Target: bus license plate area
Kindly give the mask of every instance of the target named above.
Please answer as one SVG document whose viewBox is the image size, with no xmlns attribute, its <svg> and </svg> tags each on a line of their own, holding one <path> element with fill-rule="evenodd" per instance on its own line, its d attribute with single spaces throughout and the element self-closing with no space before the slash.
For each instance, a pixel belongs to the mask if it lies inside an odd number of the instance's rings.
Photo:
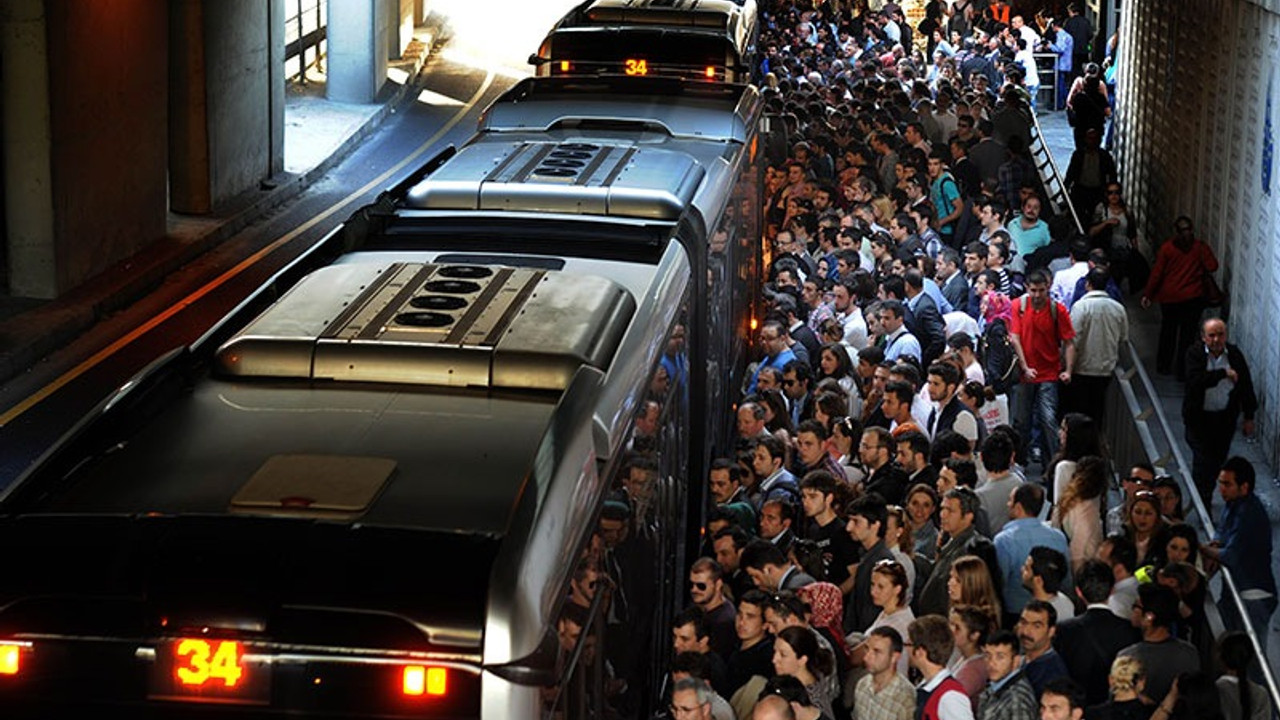
<svg viewBox="0 0 1280 720">
<path fill-rule="evenodd" d="M 160 700 L 245 704 L 269 704 L 271 687 L 269 664 L 248 661 L 245 656 L 245 645 L 236 640 L 204 638 L 182 638 L 158 644 L 150 684 L 150 698 Z"/>
</svg>

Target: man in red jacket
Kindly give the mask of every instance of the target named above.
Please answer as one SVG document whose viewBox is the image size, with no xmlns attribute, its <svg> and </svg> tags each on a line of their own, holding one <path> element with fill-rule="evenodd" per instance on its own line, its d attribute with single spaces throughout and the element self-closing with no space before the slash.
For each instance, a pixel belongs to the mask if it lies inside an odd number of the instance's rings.
<svg viewBox="0 0 1280 720">
<path fill-rule="evenodd" d="M 1142 308 L 1148 308 L 1153 300 L 1160 303 L 1162 314 L 1157 353 L 1157 371 L 1164 374 L 1174 371 L 1179 380 L 1185 380 L 1185 356 L 1188 348 L 1196 339 L 1200 317 L 1206 305 L 1206 277 L 1218 269 L 1218 262 L 1209 246 L 1195 237 L 1193 226 L 1189 217 L 1181 216 L 1175 222 L 1176 234 L 1162 244 L 1157 253 L 1155 264 L 1141 298 Z"/>
</svg>

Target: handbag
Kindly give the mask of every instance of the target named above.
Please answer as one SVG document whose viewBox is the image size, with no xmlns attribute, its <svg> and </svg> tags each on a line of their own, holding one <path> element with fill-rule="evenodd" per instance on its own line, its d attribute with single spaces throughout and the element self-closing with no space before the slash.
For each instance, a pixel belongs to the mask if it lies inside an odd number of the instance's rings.
<svg viewBox="0 0 1280 720">
<path fill-rule="evenodd" d="M 1203 292 L 1202 296 L 1206 303 L 1210 307 L 1221 307 L 1225 301 L 1226 296 L 1214 277 L 1212 272 L 1202 265 L 1202 282 Z M 1206 245 L 1205 250 L 1209 250 Z"/>
</svg>

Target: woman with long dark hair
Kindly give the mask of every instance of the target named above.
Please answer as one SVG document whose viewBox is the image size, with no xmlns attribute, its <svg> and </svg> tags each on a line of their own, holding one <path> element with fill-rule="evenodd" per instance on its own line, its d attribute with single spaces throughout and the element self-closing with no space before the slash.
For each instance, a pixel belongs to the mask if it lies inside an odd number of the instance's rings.
<svg viewBox="0 0 1280 720">
<path fill-rule="evenodd" d="M 1095 557 L 1104 537 L 1103 520 L 1105 513 L 1105 493 L 1107 488 L 1108 466 L 1102 458 L 1094 455 L 1088 455 L 1079 459 L 1072 475 L 1056 504 L 1052 520 L 1053 526 L 1062 530 L 1069 540 L 1069 554 L 1073 572 L 1077 572 L 1086 561 Z"/>
<path fill-rule="evenodd" d="M 1149 565 L 1159 565 L 1163 563 L 1167 536 L 1167 527 L 1161 516 L 1158 498 L 1149 491 L 1139 491 L 1132 501 L 1124 528 L 1125 534 L 1134 544 L 1137 550 L 1138 567 Z"/>
<path fill-rule="evenodd" d="M 1103 443 L 1098 425 L 1094 419 L 1085 414 L 1072 412 L 1064 415 L 1059 427 L 1059 450 L 1052 463 L 1052 499 L 1054 503 L 1060 502 L 1065 489 L 1075 471 L 1076 463 L 1082 458 L 1090 455 L 1104 457 Z"/>
<path fill-rule="evenodd" d="M 842 344 L 838 343 L 829 343 L 821 347 L 818 355 L 817 382 L 829 378 L 836 380 L 844 391 L 848 400 L 848 410 L 842 414 L 856 417 L 860 414 L 861 406 L 861 397 L 851 357 Z"/>
<path fill-rule="evenodd" d="M 834 656 L 819 645 L 814 630 L 806 627 L 790 626 L 781 630 L 776 637 L 774 644 L 773 666 L 777 675 L 791 675 L 802 682 L 814 703 L 829 717 L 835 717 L 832 708 L 834 699 L 824 688 L 830 684 L 822 682 L 835 671 Z"/>
<path fill-rule="evenodd" d="M 1214 682 L 1210 675 L 1201 671 L 1189 673 L 1180 673 L 1173 683 L 1171 689 L 1152 714 L 1152 720 L 1224 720 L 1220 699 Z"/>
<path fill-rule="evenodd" d="M 1264 688 L 1248 679 L 1248 675 L 1256 658 L 1253 647 L 1247 635 L 1240 631 L 1231 631 L 1223 634 L 1218 641 L 1218 657 L 1225 672 L 1216 681 L 1221 707 L 1226 720 L 1268 720 L 1271 716 L 1271 702 Z"/>
</svg>

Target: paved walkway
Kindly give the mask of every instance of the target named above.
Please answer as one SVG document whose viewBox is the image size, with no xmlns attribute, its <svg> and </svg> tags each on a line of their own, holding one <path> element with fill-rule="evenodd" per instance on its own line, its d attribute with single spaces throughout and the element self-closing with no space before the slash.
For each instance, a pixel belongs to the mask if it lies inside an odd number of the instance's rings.
<svg viewBox="0 0 1280 720">
<path fill-rule="evenodd" d="M 1184 427 L 1180 407 L 1185 393 L 1184 385 L 1171 376 L 1155 374 L 1155 356 L 1160 318 L 1159 309 L 1142 310 L 1134 296 L 1127 304 L 1130 320 L 1131 338 L 1146 371 L 1152 382 L 1173 435 L 1189 463 L 1191 454 L 1183 439 Z M 1280 480 L 1259 443 L 1238 433 L 1232 447 L 1232 452 L 1251 461 L 1257 470 L 1258 481 L 1256 491 L 1266 508 L 1272 523 L 1273 573 L 1280 569 L 1280 557 L 1275 554 L 1280 548 Z M 1045 140 L 1060 170 L 1064 172 L 1074 146 L 1071 129 L 1066 121 L 1065 113 L 1041 113 L 1039 117 Z M 1273 669 L 1280 670 L 1280 612 L 1271 619 L 1267 629 L 1269 661 Z M 1212 513 L 1214 522 L 1221 516 L 1222 501 L 1215 493 Z"/>
</svg>

